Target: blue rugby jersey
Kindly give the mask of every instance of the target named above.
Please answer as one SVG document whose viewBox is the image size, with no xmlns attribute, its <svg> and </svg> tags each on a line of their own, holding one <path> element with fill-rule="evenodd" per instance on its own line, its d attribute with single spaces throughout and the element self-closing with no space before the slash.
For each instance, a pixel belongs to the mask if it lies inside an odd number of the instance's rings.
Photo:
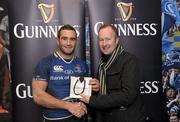
<svg viewBox="0 0 180 122">
<path fill-rule="evenodd" d="M 83 76 L 87 75 L 87 68 L 84 62 L 77 57 L 68 62 L 65 61 L 58 53 L 59 52 L 55 52 L 55 53 L 50 55 L 45 58 L 42 59 L 38 64 L 35 69 L 35 79 L 40 80 L 42 80 L 49 83 L 48 84 L 47 92 L 53 96 L 59 99 L 66 99 L 69 97 L 70 93 L 70 76 Z M 71 113 L 66 110 L 62 109 L 53 109 L 43 107 L 43 116 L 50 119 L 53 118 L 60 119 L 65 118 L 71 116 Z"/>
</svg>

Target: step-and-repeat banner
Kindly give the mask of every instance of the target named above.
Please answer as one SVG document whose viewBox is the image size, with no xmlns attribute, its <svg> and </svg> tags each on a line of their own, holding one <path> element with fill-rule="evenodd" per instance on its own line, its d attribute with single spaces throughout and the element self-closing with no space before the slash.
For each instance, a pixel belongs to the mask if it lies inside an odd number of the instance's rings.
<svg viewBox="0 0 180 122">
<path fill-rule="evenodd" d="M 76 52 L 76 55 L 84 59 L 88 59 L 91 65 L 90 65 L 92 76 L 96 74 L 97 69 L 100 58 L 100 54 L 98 45 L 97 34 L 98 28 L 104 23 L 110 23 L 115 25 L 118 29 L 120 38 L 125 49 L 126 50 L 136 55 L 139 59 L 141 70 L 141 86 L 140 91 L 144 99 L 146 110 L 147 119 L 151 122 L 159 121 L 158 122 L 163 121 L 163 107 L 161 83 L 161 30 L 160 24 L 161 20 L 160 13 L 161 15 L 160 1 L 156 0 L 151 0 L 147 1 L 141 0 L 70 0 L 19 0 L 15 1 L 9 0 L 8 4 L 9 12 L 10 31 L 11 49 L 12 70 L 13 102 L 13 120 L 19 122 L 29 121 L 30 122 L 40 121 L 40 107 L 34 104 L 33 100 L 31 84 L 33 69 L 38 61 L 43 57 L 57 49 L 55 37 L 58 29 L 64 24 L 70 24 L 74 26 L 78 33 L 78 44 Z"/>
<path fill-rule="evenodd" d="M 78 42 L 76 51 L 76 55 L 85 60 L 85 54 L 84 31 L 85 33 L 84 26 L 85 22 L 84 17 L 84 4 L 82 0 L 24 0 L 20 0 L 12 1 L 10 0 L 8 5 L 9 9 L 10 36 L 11 40 L 11 49 L 12 71 L 13 103 L 13 120 L 19 122 L 35 122 L 40 121 L 40 114 L 39 107 L 34 104 L 32 97 L 32 91 L 31 84 L 34 68 L 37 63 L 41 58 L 50 54 L 57 49 L 56 40 L 57 31 L 62 25 L 66 24 L 70 24 L 77 30 L 78 36 Z"/>
<path fill-rule="evenodd" d="M 158 122 L 162 121 L 163 113 L 162 107 L 163 108 L 161 96 L 162 91 L 161 88 L 161 76 L 160 72 L 161 68 L 161 62 L 160 58 L 161 54 L 161 39 L 160 24 L 161 20 L 160 15 L 160 1 L 154 0 L 149 1 L 139 0 L 89 0 L 88 3 L 90 23 L 90 31 L 91 29 L 90 35 L 91 39 L 90 43 L 91 49 L 91 61 L 92 67 L 91 65 L 93 75 L 95 75 L 98 67 L 98 63 L 100 58 L 100 55 L 98 47 L 98 41 L 97 32 L 99 27 L 104 23 L 111 23 L 117 27 L 119 31 L 120 41 L 121 39 L 122 43 L 126 50 L 136 55 L 139 59 L 140 64 L 141 68 L 141 86 L 140 91 L 144 99 L 146 110 L 147 120 L 153 122 Z"/>
</svg>

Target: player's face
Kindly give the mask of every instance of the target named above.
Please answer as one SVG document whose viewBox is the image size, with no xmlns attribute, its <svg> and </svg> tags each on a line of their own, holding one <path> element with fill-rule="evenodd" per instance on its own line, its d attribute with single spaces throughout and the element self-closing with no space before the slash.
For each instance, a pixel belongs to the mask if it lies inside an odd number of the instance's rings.
<svg viewBox="0 0 180 122">
<path fill-rule="evenodd" d="M 68 56 L 69 55 L 73 55 L 74 53 L 77 41 L 76 34 L 73 30 L 62 30 L 58 41 L 59 48 L 61 53 Z"/>
<path fill-rule="evenodd" d="M 111 28 L 112 27 L 108 27 L 101 29 L 99 32 L 99 45 L 100 49 L 103 54 L 107 55 L 112 53 L 116 47 L 118 43 L 118 40 L 115 33 Z"/>
</svg>

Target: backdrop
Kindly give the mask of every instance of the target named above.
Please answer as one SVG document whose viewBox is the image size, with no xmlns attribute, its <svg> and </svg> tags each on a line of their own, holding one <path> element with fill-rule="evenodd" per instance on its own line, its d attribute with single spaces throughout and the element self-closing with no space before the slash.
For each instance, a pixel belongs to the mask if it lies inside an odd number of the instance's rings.
<svg viewBox="0 0 180 122">
<path fill-rule="evenodd" d="M 120 38 L 125 49 L 126 50 L 136 55 L 139 59 L 141 70 L 141 86 L 140 91 L 144 99 L 145 103 L 147 119 L 148 121 L 153 122 L 157 121 L 159 122 L 163 121 L 163 116 L 161 93 L 162 89 L 161 88 L 161 49 L 160 10 L 160 1 L 154 0 L 149 1 L 139 0 L 85 0 L 18 0 L 14 1 L 8 0 L 10 30 L 11 50 L 13 94 L 13 121 L 22 122 L 26 121 L 31 122 L 39 121 L 41 116 L 39 106 L 35 105 L 32 98 L 31 82 L 33 74 L 33 70 L 37 62 L 43 57 L 57 49 L 55 39 L 57 30 L 64 24 L 70 24 L 74 26 L 78 33 L 78 46 L 75 54 L 84 60 L 86 60 L 89 66 L 92 76 L 95 76 L 100 59 L 100 54 L 97 42 L 97 29 L 104 23 L 110 23 L 115 25 L 118 29 Z M 19 7 L 16 5 L 22 5 Z"/>
</svg>

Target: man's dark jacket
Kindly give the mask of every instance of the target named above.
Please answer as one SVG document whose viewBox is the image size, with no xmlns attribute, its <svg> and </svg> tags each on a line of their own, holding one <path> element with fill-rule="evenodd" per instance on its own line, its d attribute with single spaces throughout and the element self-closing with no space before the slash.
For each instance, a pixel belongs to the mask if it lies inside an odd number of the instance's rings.
<svg viewBox="0 0 180 122">
<path fill-rule="evenodd" d="M 142 101 L 140 95 L 140 87 L 139 68 L 137 58 L 133 55 L 127 52 L 123 51 L 122 53 L 119 53 L 117 58 L 106 72 L 107 82 L 107 88 L 109 93 L 106 95 L 94 95 L 90 98 L 89 105 L 100 113 L 96 118 L 98 122 L 100 121 L 99 118 L 100 117 L 102 122 L 143 122 L 145 118 L 144 109 Z"/>
</svg>

